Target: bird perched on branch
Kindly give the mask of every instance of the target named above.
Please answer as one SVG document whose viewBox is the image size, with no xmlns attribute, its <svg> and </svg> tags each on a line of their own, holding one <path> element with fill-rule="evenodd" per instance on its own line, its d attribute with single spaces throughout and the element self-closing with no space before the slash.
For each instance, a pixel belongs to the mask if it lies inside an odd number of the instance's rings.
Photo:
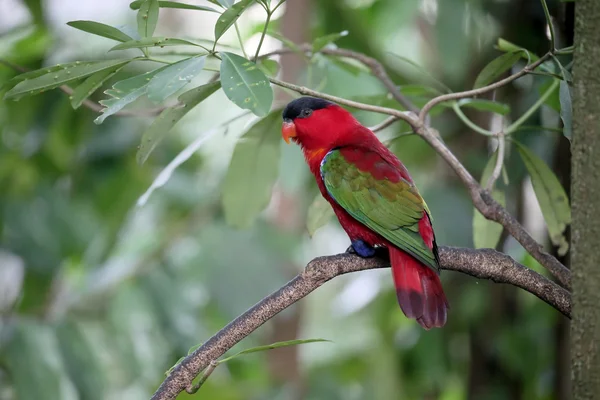
<svg viewBox="0 0 600 400">
<path fill-rule="evenodd" d="M 323 197 L 330 203 L 339 221 L 351 240 L 351 249 L 361 257 L 375 256 L 375 247 L 388 248 L 398 302 L 405 315 L 414 319 L 426 329 L 444 326 L 449 306 L 438 275 L 440 271 L 438 252 L 429 209 L 420 195 L 407 170 L 397 157 L 380 142 L 373 132 L 359 123 L 350 113 L 334 103 L 319 98 L 303 97 L 290 102 L 283 111 L 282 137 L 288 143 L 292 140 L 301 146 L 307 163 L 316 180 Z"/>
</svg>

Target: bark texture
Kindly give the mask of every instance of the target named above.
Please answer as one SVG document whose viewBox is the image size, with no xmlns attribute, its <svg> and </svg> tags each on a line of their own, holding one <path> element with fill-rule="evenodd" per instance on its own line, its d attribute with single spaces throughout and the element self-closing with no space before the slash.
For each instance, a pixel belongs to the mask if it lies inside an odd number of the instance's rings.
<svg viewBox="0 0 600 400">
<path fill-rule="evenodd" d="M 572 358 L 573 392 L 575 400 L 600 399 L 600 251 L 599 247 L 600 233 L 600 45 L 600 0 L 578 0 L 575 6 L 575 58 L 574 71 L 573 116 L 574 130 L 572 148 L 572 249 L 573 289 Z"/>
</svg>

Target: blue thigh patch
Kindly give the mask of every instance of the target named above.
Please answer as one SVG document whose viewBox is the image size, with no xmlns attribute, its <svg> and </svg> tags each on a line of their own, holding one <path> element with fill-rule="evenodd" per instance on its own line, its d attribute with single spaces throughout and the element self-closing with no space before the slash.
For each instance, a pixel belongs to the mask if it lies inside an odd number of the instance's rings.
<svg viewBox="0 0 600 400">
<path fill-rule="evenodd" d="M 360 239 L 352 241 L 352 246 L 354 250 L 359 256 L 364 257 L 371 257 L 375 255 L 375 248 L 364 241 Z"/>
</svg>

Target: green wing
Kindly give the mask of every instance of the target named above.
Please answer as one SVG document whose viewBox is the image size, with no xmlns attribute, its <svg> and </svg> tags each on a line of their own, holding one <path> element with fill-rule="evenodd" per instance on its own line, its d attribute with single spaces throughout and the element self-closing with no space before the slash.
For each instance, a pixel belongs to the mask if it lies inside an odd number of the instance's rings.
<svg viewBox="0 0 600 400">
<path fill-rule="evenodd" d="M 385 174 L 386 167 L 389 173 L 399 177 L 400 172 L 398 168 L 391 165 L 380 158 L 373 162 L 373 156 L 378 157 L 373 152 L 365 153 L 365 159 L 372 159 L 364 163 L 348 161 L 337 149 L 328 153 L 321 164 L 321 175 L 328 193 L 337 203 L 353 217 L 401 249 L 407 252 L 434 270 L 439 271 L 437 258 L 433 251 L 427 247 L 419 232 L 419 221 L 423 216 L 425 211 L 429 214 L 426 204 L 413 184 L 402 178 L 395 182 L 385 178 L 376 179 L 370 170 L 377 168 Z M 357 164 L 362 166 L 359 170 Z"/>
</svg>

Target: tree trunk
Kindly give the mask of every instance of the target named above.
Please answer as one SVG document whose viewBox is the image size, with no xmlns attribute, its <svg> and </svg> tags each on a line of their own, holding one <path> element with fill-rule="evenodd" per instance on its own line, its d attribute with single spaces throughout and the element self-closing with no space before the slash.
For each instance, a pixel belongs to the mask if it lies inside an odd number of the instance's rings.
<svg viewBox="0 0 600 400">
<path fill-rule="evenodd" d="M 600 77 L 598 68 L 600 59 L 600 0 L 577 0 L 575 9 L 575 50 L 573 106 L 574 130 L 572 148 L 572 248 L 573 292 L 572 354 L 573 392 L 575 400 L 600 399 L 600 251 L 599 247 L 600 233 Z"/>
</svg>

